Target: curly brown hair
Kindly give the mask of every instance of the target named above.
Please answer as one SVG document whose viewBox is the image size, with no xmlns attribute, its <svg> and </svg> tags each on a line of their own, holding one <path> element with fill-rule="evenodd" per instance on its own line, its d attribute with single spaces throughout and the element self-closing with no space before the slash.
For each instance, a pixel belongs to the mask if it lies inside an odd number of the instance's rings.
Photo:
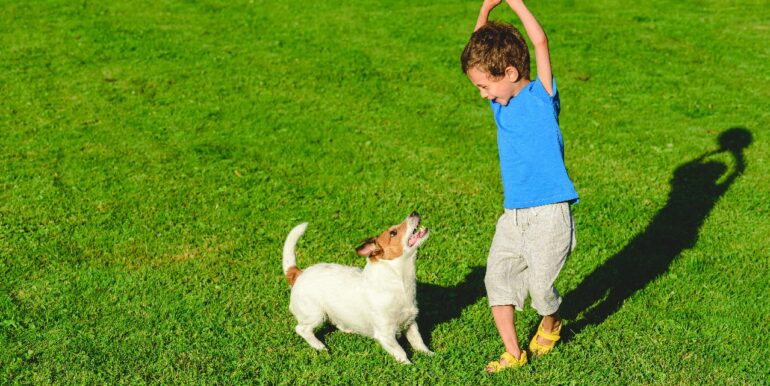
<svg viewBox="0 0 770 386">
<path fill-rule="evenodd" d="M 461 57 L 462 71 L 467 74 L 468 70 L 475 67 L 481 71 L 487 73 L 493 78 L 499 78 L 505 75 L 505 70 L 509 65 L 517 69 L 520 78 L 529 79 L 530 73 L 530 57 L 527 43 L 519 31 L 512 25 L 505 23 L 492 21 L 487 23 L 472 34 L 469 41 L 463 51 Z"/>
</svg>

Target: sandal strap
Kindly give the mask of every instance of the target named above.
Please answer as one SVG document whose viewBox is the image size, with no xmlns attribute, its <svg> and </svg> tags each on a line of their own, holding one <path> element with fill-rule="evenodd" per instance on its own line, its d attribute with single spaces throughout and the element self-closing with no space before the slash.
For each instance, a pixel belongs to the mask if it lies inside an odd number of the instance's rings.
<svg viewBox="0 0 770 386">
<path fill-rule="evenodd" d="M 543 338 L 551 341 L 554 343 L 559 340 L 560 340 L 560 335 L 557 335 L 552 333 L 548 333 L 544 331 L 540 330 L 537 333 L 537 335 Z"/>
<path fill-rule="evenodd" d="M 527 363 L 527 356 L 525 351 L 522 351 L 519 359 L 507 352 L 504 352 L 500 357 L 500 361 L 493 361 L 487 364 L 485 368 L 488 372 L 498 372 L 507 368 L 517 368 L 522 366 Z M 504 365 L 500 362 L 503 360 L 508 362 Z"/>
<path fill-rule="evenodd" d="M 510 364 L 518 363 L 520 361 L 517 358 L 508 352 L 507 351 L 502 354 L 501 353 L 500 359 L 504 359 L 505 360 Z"/>
<path fill-rule="evenodd" d="M 497 372 L 501 370 L 503 367 L 499 361 L 492 361 L 485 366 L 485 370 L 493 372 Z"/>
<path fill-rule="evenodd" d="M 554 343 L 560 339 L 560 333 L 562 325 L 560 324 L 555 330 L 551 332 L 547 332 L 543 330 L 542 322 L 541 322 L 538 328 L 537 335 L 545 339 L 553 341 Z"/>
<path fill-rule="evenodd" d="M 510 366 L 518 367 L 526 364 L 528 360 L 526 351 L 522 350 L 518 359 L 507 351 L 502 354 L 500 358 L 506 360 Z"/>
</svg>

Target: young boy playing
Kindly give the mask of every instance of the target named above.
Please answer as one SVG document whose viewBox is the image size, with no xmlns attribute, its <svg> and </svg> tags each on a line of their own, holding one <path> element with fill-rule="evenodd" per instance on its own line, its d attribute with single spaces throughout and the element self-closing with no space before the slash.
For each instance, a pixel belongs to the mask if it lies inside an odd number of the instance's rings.
<svg viewBox="0 0 770 386">
<path fill-rule="evenodd" d="M 530 58 L 527 44 L 522 36 L 512 25 L 488 21 L 489 12 L 502 0 L 484 0 L 475 29 L 461 56 L 462 70 L 480 91 L 481 97 L 489 100 L 498 130 L 498 148 L 504 195 L 504 212 L 498 221 L 488 257 L 485 285 L 495 325 L 506 349 L 498 361 L 490 362 L 484 370 L 491 372 L 520 367 L 527 363 L 527 353 L 520 348 L 515 325 L 514 309 L 522 311 L 525 299 L 529 294 L 532 306 L 543 318 L 529 345 L 530 352 L 535 355 L 548 354 L 559 339 L 562 325 L 558 312 L 561 299 L 553 284 L 575 244 L 575 231 L 570 205 L 579 198 L 567 173 L 563 158 L 563 143 L 558 121 L 560 106 L 556 85 L 552 76 L 547 39 L 543 29 L 521 0 L 506 0 L 511 9 L 518 15 L 534 47 L 537 75 L 534 81 L 530 81 Z"/>
</svg>

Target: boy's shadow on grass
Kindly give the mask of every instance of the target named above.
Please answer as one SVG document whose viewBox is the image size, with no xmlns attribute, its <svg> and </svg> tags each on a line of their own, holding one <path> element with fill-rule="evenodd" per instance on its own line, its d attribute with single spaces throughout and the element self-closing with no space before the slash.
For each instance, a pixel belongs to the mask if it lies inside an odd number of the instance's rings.
<svg viewBox="0 0 770 386">
<path fill-rule="evenodd" d="M 565 296 L 560 313 L 567 322 L 563 340 L 567 341 L 588 326 L 600 324 L 620 308 L 623 302 L 666 271 L 673 260 L 683 251 L 695 245 L 700 228 L 718 200 L 730 187 L 746 168 L 743 150 L 752 143 L 752 134 L 744 128 L 730 128 L 719 135 L 719 148 L 705 153 L 694 159 L 681 165 L 674 171 L 668 201 L 652 220 L 645 231 L 639 234 L 620 251 L 587 276 L 576 288 Z M 725 175 L 729 168 L 725 163 L 707 159 L 709 157 L 726 151 L 735 158 L 735 166 L 731 172 Z"/>
<path fill-rule="evenodd" d="M 644 232 L 638 235 L 619 252 L 586 277 L 576 289 L 565 295 L 560 314 L 568 323 L 562 334 L 562 341 L 566 342 L 589 325 L 598 325 L 620 308 L 623 302 L 667 270 L 671 262 L 684 250 L 694 246 L 701 226 L 718 200 L 747 167 L 742 151 L 752 143 L 752 134 L 744 128 L 731 128 L 719 135 L 719 149 L 707 152 L 677 168 L 671 181 L 672 188 L 666 206 L 657 213 Z M 479 266 L 472 269 L 461 284 L 449 287 L 417 282 L 417 299 L 420 310 L 417 323 L 427 345 L 431 347 L 431 334 L 437 325 L 460 317 L 462 310 L 475 303 L 485 295 L 484 281 L 485 267 Z M 726 176 L 728 165 L 706 158 L 725 152 L 729 153 L 735 158 L 735 168 Z M 402 336 L 400 340 L 404 347 L 408 347 Z M 533 336 L 536 331 L 536 327 L 528 336 Z M 328 327 L 326 334 L 334 328 Z"/>
</svg>

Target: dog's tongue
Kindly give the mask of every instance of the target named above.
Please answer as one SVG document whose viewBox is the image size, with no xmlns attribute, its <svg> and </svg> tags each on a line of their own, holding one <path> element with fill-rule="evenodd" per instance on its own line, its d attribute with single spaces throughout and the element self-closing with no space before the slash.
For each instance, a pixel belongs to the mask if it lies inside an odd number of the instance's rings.
<svg viewBox="0 0 770 386">
<path fill-rule="evenodd" d="M 410 247 L 414 246 L 417 242 L 420 239 L 424 236 L 427 230 L 426 228 L 421 228 L 418 232 L 412 235 L 409 240 L 408 243 Z"/>
</svg>

